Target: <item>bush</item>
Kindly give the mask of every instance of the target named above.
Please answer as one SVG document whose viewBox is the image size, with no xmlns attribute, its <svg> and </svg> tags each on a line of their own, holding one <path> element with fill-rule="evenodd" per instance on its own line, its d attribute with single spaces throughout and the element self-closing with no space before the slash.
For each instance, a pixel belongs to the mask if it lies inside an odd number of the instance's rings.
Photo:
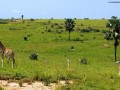
<svg viewBox="0 0 120 90">
<path fill-rule="evenodd" d="M 24 37 L 24 41 L 28 41 L 28 38 L 26 37 Z"/>
<path fill-rule="evenodd" d="M 20 73 L 16 72 L 16 73 L 13 77 L 14 79 L 19 80 L 26 77 L 27 76 L 25 76 Z"/>
<path fill-rule="evenodd" d="M 83 22 L 82 24 L 81 22 L 81 26 L 84 26 Z"/>
<path fill-rule="evenodd" d="M 101 33 L 106 33 L 108 31 L 106 30 L 101 30 Z"/>
<path fill-rule="evenodd" d="M 75 38 L 74 41 L 80 41 L 80 39 L 79 38 Z"/>
<path fill-rule="evenodd" d="M 48 29 L 47 32 L 51 32 L 51 29 Z"/>
<path fill-rule="evenodd" d="M 63 29 L 63 27 L 62 26 L 58 26 L 57 29 Z"/>
<path fill-rule="evenodd" d="M 60 24 L 56 23 L 54 25 L 56 26 Z"/>
<path fill-rule="evenodd" d="M 83 29 L 80 31 L 84 33 L 85 32 L 91 32 L 91 30 L 89 29 Z"/>
<path fill-rule="evenodd" d="M 92 30 L 95 32 L 100 32 L 100 30 L 96 29 Z"/>
<path fill-rule="evenodd" d="M 32 17 L 30 20 L 31 21 L 35 21 Z"/>
<path fill-rule="evenodd" d="M 9 30 L 21 30 L 26 29 L 26 27 L 10 27 Z"/>
<path fill-rule="evenodd" d="M 62 30 L 60 30 L 58 29 L 57 28 L 56 33 L 60 34 L 64 31 Z"/>
<path fill-rule="evenodd" d="M 75 41 L 82 41 L 83 43 L 84 40 L 79 38 L 75 38 L 75 39 L 72 40 Z"/>
<path fill-rule="evenodd" d="M 8 20 L 0 19 L 0 24 L 8 24 L 9 21 Z"/>
<path fill-rule="evenodd" d="M 16 30 L 18 29 L 14 27 L 10 27 L 9 30 Z"/>
<path fill-rule="evenodd" d="M 89 18 L 84 18 L 84 20 L 89 20 Z"/>
<path fill-rule="evenodd" d="M 88 64 L 88 63 L 87 59 L 84 58 L 80 60 L 80 63 L 83 64 Z"/>
<path fill-rule="evenodd" d="M 52 23 L 51 28 L 54 28 L 54 24 L 53 25 Z"/>
<path fill-rule="evenodd" d="M 74 49 L 76 48 L 73 46 L 71 46 L 72 51 Z"/>
<path fill-rule="evenodd" d="M 34 53 L 33 53 L 29 56 L 31 60 L 38 60 L 38 55 Z"/>
</svg>

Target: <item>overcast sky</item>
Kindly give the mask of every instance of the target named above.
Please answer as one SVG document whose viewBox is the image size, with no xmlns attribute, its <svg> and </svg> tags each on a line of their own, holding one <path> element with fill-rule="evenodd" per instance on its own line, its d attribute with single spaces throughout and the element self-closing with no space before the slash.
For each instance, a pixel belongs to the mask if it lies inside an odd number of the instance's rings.
<svg viewBox="0 0 120 90">
<path fill-rule="evenodd" d="M 116 17 L 120 18 L 120 3 L 107 3 L 111 0 L 1 0 L 0 3 L 0 18 L 10 18 L 12 17 L 17 18 L 21 18 L 21 15 L 24 15 L 24 18 L 57 18 L 89 18 L 93 19 L 104 18 L 111 18 L 111 16 L 118 16 Z M 112 0 L 112 1 L 116 1 L 114 0 Z"/>
</svg>

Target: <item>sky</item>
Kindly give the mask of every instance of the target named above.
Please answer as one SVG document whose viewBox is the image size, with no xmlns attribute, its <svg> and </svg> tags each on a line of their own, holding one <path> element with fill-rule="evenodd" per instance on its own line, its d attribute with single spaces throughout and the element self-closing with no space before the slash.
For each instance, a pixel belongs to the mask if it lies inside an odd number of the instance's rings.
<svg viewBox="0 0 120 90">
<path fill-rule="evenodd" d="M 112 0 L 1 0 L 0 5 L 0 18 L 13 18 L 11 17 L 17 18 L 21 18 L 21 15 L 24 15 L 24 18 L 34 18 L 38 19 L 45 18 L 57 18 L 55 19 L 64 18 L 77 18 L 81 19 L 85 18 L 96 19 L 107 18 L 111 18 L 111 16 L 118 16 L 116 17 L 120 18 L 120 3 L 107 3 Z M 111 1 L 116 1 L 114 0 L 113 0 Z"/>
</svg>

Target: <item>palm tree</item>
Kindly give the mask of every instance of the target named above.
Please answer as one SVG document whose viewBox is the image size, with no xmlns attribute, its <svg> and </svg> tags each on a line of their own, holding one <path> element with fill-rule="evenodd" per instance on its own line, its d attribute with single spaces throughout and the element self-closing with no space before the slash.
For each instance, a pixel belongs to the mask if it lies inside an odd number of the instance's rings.
<svg viewBox="0 0 120 90">
<path fill-rule="evenodd" d="M 74 20 L 70 19 L 66 19 L 65 24 L 66 31 L 70 32 L 69 33 L 69 42 L 70 40 L 70 35 L 71 31 L 75 30 L 73 28 L 75 27 L 75 23 Z"/>
<path fill-rule="evenodd" d="M 114 40 L 114 54 L 115 62 L 117 60 L 116 55 L 117 57 L 117 46 L 119 45 L 118 38 L 119 40 L 120 30 L 120 19 L 116 18 L 118 17 L 112 16 L 110 20 L 109 18 L 109 21 L 106 26 L 107 27 L 111 29 L 113 34 Z"/>
<path fill-rule="evenodd" d="M 22 20 L 24 17 L 24 15 L 21 15 Z"/>
</svg>

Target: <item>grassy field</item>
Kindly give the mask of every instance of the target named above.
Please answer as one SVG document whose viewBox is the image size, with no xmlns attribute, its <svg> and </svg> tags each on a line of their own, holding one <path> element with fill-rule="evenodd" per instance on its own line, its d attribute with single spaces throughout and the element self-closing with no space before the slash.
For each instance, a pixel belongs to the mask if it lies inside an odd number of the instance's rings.
<svg viewBox="0 0 120 90">
<path fill-rule="evenodd" d="M 71 80 L 75 83 L 71 84 L 68 83 L 66 86 L 57 89 L 60 90 L 113 90 L 119 90 L 120 88 L 120 77 L 116 74 L 118 74 L 118 67 L 115 63 L 114 58 L 114 52 L 113 41 L 108 41 L 104 39 L 104 35 L 103 31 L 108 30 L 105 26 L 108 21 L 106 20 L 75 20 L 76 24 L 75 31 L 71 32 L 71 41 L 68 41 L 68 33 L 69 32 L 65 31 L 64 24 L 65 20 L 50 20 L 40 19 L 42 20 L 37 20 L 33 21 L 29 20 L 23 20 L 25 21 L 20 20 L 14 21 L 7 24 L 0 24 L 0 41 L 7 47 L 9 47 L 13 49 L 15 53 L 15 59 L 16 61 L 14 69 L 11 68 L 11 63 L 7 63 L 7 59 L 5 59 L 4 66 L 4 68 L 0 68 L 0 78 L 3 79 L 14 79 L 12 78 L 19 79 L 24 79 L 24 81 L 29 81 L 38 80 L 46 82 L 46 85 L 53 82 L 57 82 L 60 80 Z M 30 60 L 29 56 L 30 56 L 31 53 L 36 53 L 38 56 L 38 60 Z M 87 28 L 91 28 L 97 30 L 98 30 L 98 32 L 94 31 L 94 30 L 90 32 L 81 32 L 82 29 L 89 29 Z M 87 58 L 88 63 L 87 65 L 83 64 L 80 63 L 80 59 L 84 59 L 82 58 Z M 67 67 L 67 62 L 68 58 L 70 61 L 70 66 L 68 71 Z M 118 51 L 117 56 L 118 60 L 120 58 L 119 56 L 120 52 L 119 51 L 120 47 L 118 45 Z M 28 37 L 28 41 L 24 41 L 24 37 Z M 74 50 L 71 49 L 71 47 L 74 47 Z"/>
</svg>

